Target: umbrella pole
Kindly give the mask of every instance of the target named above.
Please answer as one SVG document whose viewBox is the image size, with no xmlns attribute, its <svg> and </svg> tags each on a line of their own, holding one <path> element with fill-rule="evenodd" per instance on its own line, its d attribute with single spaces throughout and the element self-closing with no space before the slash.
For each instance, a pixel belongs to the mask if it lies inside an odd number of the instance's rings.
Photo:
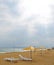
<svg viewBox="0 0 54 65">
<path fill-rule="evenodd" d="M 30 57 L 32 60 L 32 50 L 30 50 Z"/>
</svg>

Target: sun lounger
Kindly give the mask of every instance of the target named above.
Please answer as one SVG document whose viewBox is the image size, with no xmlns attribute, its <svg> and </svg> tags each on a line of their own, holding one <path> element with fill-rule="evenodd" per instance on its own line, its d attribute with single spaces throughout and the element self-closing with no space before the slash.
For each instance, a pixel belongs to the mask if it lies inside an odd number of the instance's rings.
<svg viewBox="0 0 54 65">
<path fill-rule="evenodd" d="M 21 60 L 32 61 L 32 60 L 33 59 L 24 57 L 21 55 L 18 56 L 21 58 L 4 58 L 4 60 L 12 62 L 18 62 L 16 61 Z"/>
<path fill-rule="evenodd" d="M 20 59 L 22 60 L 33 61 L 31 60 L 33 59 L 24 57 L 21 55 L 19 55 Z"/>
<path fill-rule="evenodd" d="M 18 58 L 4 58 L 4 60 L 12 62 L 16 62 L 21 59 Z"/>
</svg>

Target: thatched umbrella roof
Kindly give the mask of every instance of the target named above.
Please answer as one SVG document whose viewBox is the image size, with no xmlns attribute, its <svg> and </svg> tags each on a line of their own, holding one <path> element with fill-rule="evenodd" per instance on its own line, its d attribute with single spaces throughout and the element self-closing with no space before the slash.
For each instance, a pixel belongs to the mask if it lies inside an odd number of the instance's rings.
<svg viewBox="0 0 54 65">
<path fill-rule="evenodd" d="M 30 51 L 34 51 L 35 48 L 33 46 L 29 46 L 29 47 L 24 48 L 24 50 L 28 51 L 32 50 Z"/>
</svg>

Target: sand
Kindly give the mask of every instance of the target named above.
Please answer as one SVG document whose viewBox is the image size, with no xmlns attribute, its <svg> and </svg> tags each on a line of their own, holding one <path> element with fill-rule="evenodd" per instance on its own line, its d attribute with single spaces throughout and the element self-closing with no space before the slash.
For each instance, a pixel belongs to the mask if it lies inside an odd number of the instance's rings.
<svg viewBox="0 0 54 65">
<path fill-rule="evenodd" d="M 19 58 L 19 54 L 20 54 L 25 57 L 30 58 L 30 52 L 18 52 L 6 53 L 0 53 L 0 65 L 54 65 L 54 50 L 51 50 L 47 51 L 41 51 L 43 52 L 39 51 L 32 52 L 32 61 L 24 61 L 20 60 L 16 62 L 12 62 L 6 61 L 3 59 L 9 57 Z"/>
</svg>

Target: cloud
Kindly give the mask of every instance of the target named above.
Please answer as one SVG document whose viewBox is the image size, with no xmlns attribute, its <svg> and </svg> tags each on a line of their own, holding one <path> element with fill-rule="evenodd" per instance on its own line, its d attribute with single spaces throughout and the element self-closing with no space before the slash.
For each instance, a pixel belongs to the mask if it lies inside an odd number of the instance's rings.
<svg viewBox="0 0 54 65">
<path fill-rule="evenodd" d="M 39 1 L 33 0 L 0 0 L 0 39 L 2 39 L 6 42 L 7 39 L 7 44 L 10 40 L 10 43 L 14 43 L 17 41 L 19 44 L 20 45 L 26 43 L 29 45 L 31 45 L 33 40 L 36 41 L 40 40 L 39 41 L 37 45 L 42 44 L 43 44 L 44 41 L 45 43 L 45 39 L 47 43 L 46 37 L 47 39 L 48 35 L 50 38 L 50 34 L 52 37 L 54 34 L 52 36 L 52 34 L 54 31 L 52 30 L 53 26 L 52 28 L 50 27 L 54 25 L 52 23 L 51 25 L 52 19 L 53 18 L 51 12 L 52 14 L 52 11 L 50 7 L 54 2 L 53 0 L 52 1 L 50 0 L 51 1 L 47 0 L 43 1 L 44 0 L 37 0 Z M 34 45 L 36 45 L 35 42 Z M 42 41 L 43 38 L 43 43 Z M 14 40 L 15 42 L 13 42 Z M 28 44 L 29 43 L 31 44 Z"/>
</svg>

